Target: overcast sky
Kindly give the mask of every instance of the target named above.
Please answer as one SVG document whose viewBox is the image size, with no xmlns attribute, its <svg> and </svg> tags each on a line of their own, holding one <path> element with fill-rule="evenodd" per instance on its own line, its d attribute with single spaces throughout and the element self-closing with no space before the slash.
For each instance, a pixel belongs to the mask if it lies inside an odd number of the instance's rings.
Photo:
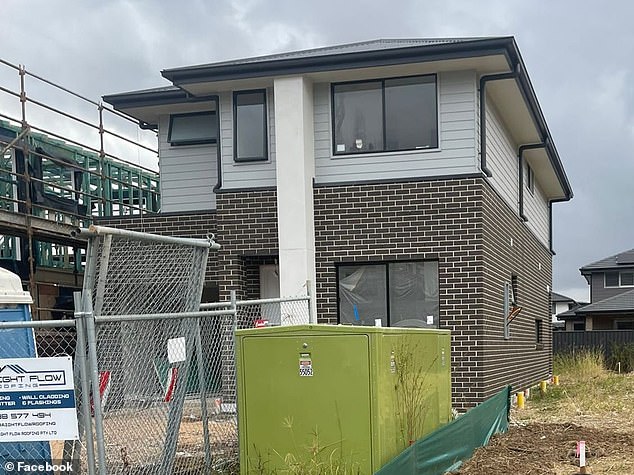
<svg viewBox="0 0 634 475">
<path fill-rule="evenodd" d="M 515 36 L 576 197 L 571 202 L 554 204 L 554 290 L 578 299 L 588 299 L 587 285 L 577 270 L 584 264 L 634 247 L 634 193 L 632 189 L 634 167 L 634 2 L 624 0 L 607 2 L 580 0 L 555 1 L 469 0 L 350 1 L 314 0 L 197 0 L 0 0 L 3 20 L 0 30 L 0 57 L 98 101 L 101 95 L 168 84 L 160 75 L 161 69 L 285 51 L 380 38 L 416 37 Z"/>
</svg>

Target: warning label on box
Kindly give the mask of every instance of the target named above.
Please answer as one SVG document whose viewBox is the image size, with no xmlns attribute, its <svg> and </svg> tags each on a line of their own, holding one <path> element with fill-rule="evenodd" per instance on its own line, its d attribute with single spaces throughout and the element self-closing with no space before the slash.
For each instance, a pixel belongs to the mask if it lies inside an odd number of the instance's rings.
<svg viewBox="0 0 634 475">
<path fill-rule="evenodd" d="M 313 370 L 312 361 L 310 353 L 301 353 L 299 360 L 299 376 L 304 377 L 313 377 Z"/>
</svg>

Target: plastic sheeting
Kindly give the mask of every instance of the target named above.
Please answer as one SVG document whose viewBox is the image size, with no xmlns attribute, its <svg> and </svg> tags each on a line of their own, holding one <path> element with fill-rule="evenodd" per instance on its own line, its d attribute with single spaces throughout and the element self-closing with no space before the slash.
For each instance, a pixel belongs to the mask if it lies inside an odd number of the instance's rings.
<svg viewBox="0 0 634 475">
<path fill-rule="evenodd" d="M 509 386 L 496 395 L 466 413 L 450 423 L 416 442 L 379 470 L 375 475 L 441 475 L 452 469 L 456 468 L 471 456 L 476 448 L 486 445 L 493 434 L 507 432 L 509 416 L 511 387 Z"/>
</svg>

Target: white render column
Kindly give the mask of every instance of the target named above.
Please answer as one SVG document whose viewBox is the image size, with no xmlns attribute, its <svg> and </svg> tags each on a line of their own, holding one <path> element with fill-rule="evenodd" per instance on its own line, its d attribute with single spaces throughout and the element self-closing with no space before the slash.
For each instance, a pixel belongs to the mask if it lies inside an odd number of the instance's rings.
<svg viewBox="0 0 634 475">
<path fill-rule="evenodd" d="M 281 297 L 301 295 L 309 289 L 311 297 L 311 314 L 316 322 L 315 283 L 315 243 L 313 197 L 313 180 L 315 172 L 314 157 L 313 96 L 312 81 L 300 76 L 275 78 L 274 85 L 276 162 L 280 292 Z M 307 280 L 310 282 L 310 289 L 305 288 Z"/>
</svg>

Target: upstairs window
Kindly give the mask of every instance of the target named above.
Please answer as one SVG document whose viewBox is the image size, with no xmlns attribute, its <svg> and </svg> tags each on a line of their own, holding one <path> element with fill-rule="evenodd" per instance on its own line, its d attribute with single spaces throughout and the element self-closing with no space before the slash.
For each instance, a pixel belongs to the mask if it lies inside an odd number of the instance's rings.
<svg viewBox="0 0 634 475">
<path fill-rule="evenodd" d="M 605 272 L 605 287 L 634 287 L 634 271 L 611 271 L 609 272 Z"/>
<path fill-rule="evenodd" d="M 530 165 L 527 162 L 526 167 L 526 186 L 531 193 L 534 193 L 535 187 L 535 179 L 534 172 Z"/>
<path fill-rule="evenodd" d="M 218 126 L 217 119 L 217 115 L 215 111 L 200 112 L 170 115 L 169 129 L 168 134 L 168 141 L 172 146 L 183 145 L 194 145 L 201 144 L 216 143 Z"/>
<path fill-rule="evenodd" d="M 263 161 L 268 159 L 267 138 L 267 117 L 266 90 L 257 90 L 253 91 L 244 91 L 234 92 L 233 96 L 234 128 L 234 158 L 235 162 Z"/>
<path fill-rule="evenodd" d="M 437 92 L 435 75 L 409 77 L 336 84 L 332 85 L 333 149 L 334 155 L 426 149 L 438 148 Z"/>
</svg>

